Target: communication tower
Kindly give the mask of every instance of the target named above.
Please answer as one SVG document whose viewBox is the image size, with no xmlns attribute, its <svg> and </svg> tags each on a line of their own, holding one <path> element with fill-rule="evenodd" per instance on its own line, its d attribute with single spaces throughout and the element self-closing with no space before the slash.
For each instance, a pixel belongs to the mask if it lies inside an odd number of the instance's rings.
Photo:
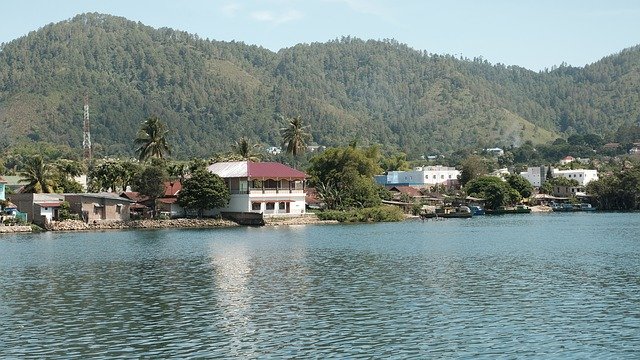
<svg viewBox="0 0 640 360">
<path fill-rule="evenodd" d="M 89 119 L 89 108 L 88 97 L 86 94 L 84 97 L 84 106 L 83 129 L 83 140 L 84 160 L 91 160 L 92 155 L 91 148 L 90 126 Z"/>
</svg>

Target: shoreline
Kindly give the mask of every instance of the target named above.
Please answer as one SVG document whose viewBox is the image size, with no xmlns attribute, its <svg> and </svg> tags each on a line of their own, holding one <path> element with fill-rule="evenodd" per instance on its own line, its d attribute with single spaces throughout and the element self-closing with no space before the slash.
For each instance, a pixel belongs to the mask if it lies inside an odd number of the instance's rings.
<svg viewBox="0 0 640 360">
<path fill-rule="evenodd" d="M 93 223 L 88 223 L 78 220 L 54 221 L 50 222 L 46 228 L 41 231 L 62 232 L 91 231 L 111 230 L 176 229 L 186 229 L 227 228 L 244 226 L 229 220 L 207 218 L 199 219 L 180 218 L 178 219 L 154 220 L 154 219 L 119 221 L 105 221 Z M 337 224 L 337 221 L 320 220 L 315 214 L 307 214 L 303 216 L 289 217 L 271 217 L 265 218 L 265 226 L 291 226 L 321 224 Z M 36 233 L 30 224 L 25 226 L 0 226 L 0 234 L 31 233 Z"/>
</svg>

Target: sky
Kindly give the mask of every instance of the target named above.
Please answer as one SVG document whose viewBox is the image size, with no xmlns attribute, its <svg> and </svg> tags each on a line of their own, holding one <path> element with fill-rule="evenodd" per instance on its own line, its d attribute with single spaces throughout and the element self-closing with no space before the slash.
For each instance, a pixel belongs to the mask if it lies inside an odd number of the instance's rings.
<svg viewBox="0 0 640 360">
<path fill-rule="evenodd" d="M 325 42 L 346 36 L 377 40 L 394 39 L 415 49 L 437 54 L 447 54 L 468 58 L 481 57 L 494 64 L 515 65 L 538 71 L 565 63 L 572 66 L 582 67 L 629 47 L 640 44 L 640 0 L 366 0 L 138 0 L 34 0 L 22 1 L 8 0 L 0 4 L 0 43 L 16 39 L 49 24 L 69 19 L 80 13 L 95 12 L 120 16 L 154 27 L 168 27 L 193 33 L 205 39 L 228 41 L 233 40 L 264 47 L 276 51 L 302 43 Z"/>
</svg>

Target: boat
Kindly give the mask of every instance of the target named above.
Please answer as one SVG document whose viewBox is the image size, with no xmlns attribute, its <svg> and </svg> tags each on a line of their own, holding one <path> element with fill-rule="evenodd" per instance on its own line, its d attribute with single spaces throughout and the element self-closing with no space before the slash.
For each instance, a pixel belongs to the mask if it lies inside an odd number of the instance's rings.
<svg viewBox="0 0 640 360">
<path fill-rule="evenodd" d="M 424 212 L 420 213 L 420 218 L 424 220 L 424 219 L 437 218 L 471 218 L 473 215 L 473 211 L 469 207 L 465 206 L 454 207 L 450 206 L 447 206 L 435 209 L 435 212 Z"/>
<path fill-rule="evenodd" d="M 525 205 L 519 204 L 521 205 L 517 205 L 514 207 L 506 207 L 502 206 L 497 208 L 498 209 L 486 209 L 484 213 L 494 215 L 507 214 L 526 214 L 531 213 L 531 208 L 530 208 L 526 205 Z"/>
<path fill-rule="evenodd" d="M 485 209 L 478 205 L 470 205 L 469 207 L 474 216 L 479 215 L 485 215 Z"/>
<path fill-rule="evenodd" d="M 555 212 L 564 212 L 587 211 L 594 211 L 597 209 L 588 203 L 581 203 L 577 204 L 567 203 L 561 203 L 559 204 L 552 204 L 551 208 Z"/>
</svg>

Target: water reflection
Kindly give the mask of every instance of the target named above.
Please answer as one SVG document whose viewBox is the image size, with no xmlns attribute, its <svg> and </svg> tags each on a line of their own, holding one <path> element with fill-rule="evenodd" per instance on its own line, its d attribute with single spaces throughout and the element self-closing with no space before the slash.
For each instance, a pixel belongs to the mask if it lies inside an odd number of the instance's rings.
<svg viewBox="0 0 640 360">
<path fill-rule="evenodd" d="M 640 348 L 640 232 L 631 216 L 624 220 L 615 213 L 601 217 L 542 217 L 481 219 L 475 222 L 440 222 L 342 226 L 191 231 L 122 232 L 86 234 L 52 234 L 42 237 L 0 238 L 0 358 L 47 357 L 77 358 L 186 357 L 223 358 L 499 358 L 635 358 Z"/>
</svg>

